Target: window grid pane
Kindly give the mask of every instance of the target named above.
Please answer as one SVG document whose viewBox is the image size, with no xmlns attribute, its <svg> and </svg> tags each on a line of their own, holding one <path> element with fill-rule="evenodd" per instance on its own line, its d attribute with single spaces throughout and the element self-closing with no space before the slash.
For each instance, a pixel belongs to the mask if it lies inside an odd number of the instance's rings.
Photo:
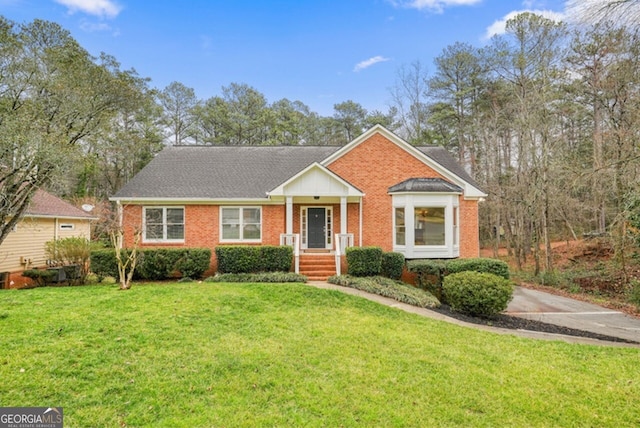
<svg viewBox="0 0 640 428">
<path fill-rule="evenodd" d="M 145 239 L 157 241 L 172 240 L 184 240 L 184 208 L 173 208 L 160 207 L 156 208 L 145 208 L 144 212 L 145 222 Z"/>
<path fill-rule="evenodd" d="M 405 208 L 395 208 L 395 237 L 396 245 L 406 245 L 405 238 Z"/>
<path fill-rule="evenodd" d="M 223 208 L 221 213 L 222 235 L 222 240 L 235 240 L 237 241 L 250 240 L 254 241 L 261 240 L 261 212 L 260 208 L 250 207 L 243 207 L 241 208 Z"/>
<path fill-rule="evenodd" d="M 415 226 L 414 244 L 417 246 L 432 245 L 445 245 L 445 236 L 444 207 L 417 207 L 414 209 L 415 217 Z"/>
</svg>

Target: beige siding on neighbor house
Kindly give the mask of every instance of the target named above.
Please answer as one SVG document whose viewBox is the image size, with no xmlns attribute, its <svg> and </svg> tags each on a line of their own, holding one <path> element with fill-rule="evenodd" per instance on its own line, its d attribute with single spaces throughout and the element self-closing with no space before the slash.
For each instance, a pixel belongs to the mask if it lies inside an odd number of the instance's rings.
<svg viewBox="0 0 640 428">
<path fill-rule="evenodd" d="M 0 246 L 0 272 L 16 272 L 37 267 L 46 266 L 47 256 L 45 249 L 45 243 L 57 238 L 64 238 L 72 236 L 90 237 L 90 223 L 86 220 L 58 219 L 50 218 L 24 218 L 17 226 L 16 230 L 11 232 Z M 30 259 L 30 263 L 25 265 L 21 263 L 21 258 Z M 68 229 L 59 227 L 63 225 L 74 225 Z"/>
</svg>

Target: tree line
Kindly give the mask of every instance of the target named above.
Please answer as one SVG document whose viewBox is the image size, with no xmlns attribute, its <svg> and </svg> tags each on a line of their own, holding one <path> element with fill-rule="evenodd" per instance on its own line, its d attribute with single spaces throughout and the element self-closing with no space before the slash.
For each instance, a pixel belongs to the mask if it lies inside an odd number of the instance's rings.
<svg viewBox="0 0 640 428">
<path fill-rule="evenodd" d="M 343 145 L 378 122 L 415 145 L 438 144 L 448 149 L 490 195 L 481 205 L 481 235 L 486 244 L 507 245 L 520 262 L 532 256 L 539 271 L 553 270 L 550 241 L 591 234 L 610 235 L 620 258 L 634 229 L 629 221 L 639 205 L 638 172 L 638 138 L 640 119 L 640 42 L 637 30 L 602 20 L 592 26 L 572 27 L 526 12 L 507 22 L 505 34 L 495 36 L 481 49 L 462 42 L 447 46 L 428 68 L 418 60 L 400 68 L 389 92 L 389 110 L 370 112 L 351 99 L 334 105 L 333 116 L 320 116 L 302 102 L 283 99 L 270 103 L 257 89 L 239 82 L 223 87 L 219 95 L 201 101 L 193 89 L 175 81 L 162 89 L 151 88 L 149 79 L 141 77 L 133 70 L 123 70 L 115 58 L 105 54 L 93 58 L 58 24 L 41 20 L 21 25 L 0 17 L 0 243 L 25 208 L 33 189 L 43 187 L 63 196 L 106 200 L 144 166 L 164 145 Z"/>
</svg>

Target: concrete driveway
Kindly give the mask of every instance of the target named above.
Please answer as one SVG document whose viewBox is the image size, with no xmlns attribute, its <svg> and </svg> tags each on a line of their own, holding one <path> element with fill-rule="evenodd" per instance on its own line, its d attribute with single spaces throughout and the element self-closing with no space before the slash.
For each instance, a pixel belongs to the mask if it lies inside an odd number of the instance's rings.
<svg viewBox="0 0 640 428">
<path fill-rule="evenodd" d="M 592 304 L 535 290 L 520 287 L 516 287 L 513 299 L 509 304 L 506 312 L 510 315 L 567 327 L 640 342 L 640 319 L 629 316 L 621 312 L 605 308 Z"/>
</svg>

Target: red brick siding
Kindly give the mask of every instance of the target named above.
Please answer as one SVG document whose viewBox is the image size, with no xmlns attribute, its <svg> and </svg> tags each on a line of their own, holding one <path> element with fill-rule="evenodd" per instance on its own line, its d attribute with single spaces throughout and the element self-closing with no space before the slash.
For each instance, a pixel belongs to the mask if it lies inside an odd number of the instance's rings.
<svg viewBox="0 0 640 428">
<path fill-rule="evenodd" d="M 479 257 L 480 253 L 479 242 L 479 230 L 478 207 L 478 201 L 464 200 L 461 196 L 460 201 L 460 257 L 467 258 Z"/>
<path fill-rule="evenodd" d="M 363 200 L 363 221 L 362 246 L 379 245 L 386 251 L 391 251 L 393 246 L 392 235 L 392 199 L 388 192 L 388 188 L 407 179 L 419 177 L 447 179 L 380 134 L 375 134 L 329 165 L 328 168 L 365 193 Z M 461 257 L 473 257 L 479 253 L 477 201 L 462 201 L 460 207 L 460 217 Z M 349 229 L 358 240 L 358 204 L 349 204 Z"/>
<path fill-rule="evenodd" d="M 141 243 L 140 248 L 177 247 L 191 247 L 210 248 L 212 252 L 211 267 L 213 273 L 217 264 L 214 251 L 217 245 L 234 245 L 230 243 L 220 243 L 220 236 L 219 215 L 220 207 L 216 205 L 186 205 L 185 210 L 185 243 Z M 254 245 L 279 245 L 280 234 L 285 232 L 285 206 L 262 206 L 262 242 Z M 136 205 L 128 205 L 123 207 L 123 223 L 125 231 L 125 246 L 129 247 L 133 246 L 133 237 L 136 229 L 142 228 L 142 206 Z M 239 243 L 239 245 L 251 245 L 246 243 Z"/>
<path fill-rule="evenodd" d="M 391 197 L 388 193 L 388 188 L 407 179 L 417 177 L 442 177 L 433 170 L 381 135 L 377 133 L 329 165 L 328 168 L 365 193 L 363 200 L 363 246 L 380 246 L 386 251 L 392 251 L 392 220 Z M 355 224 L 350 218 L 350 228 Z M 357 225 L 357 214 L 354 219 Z"/>
</svg>

